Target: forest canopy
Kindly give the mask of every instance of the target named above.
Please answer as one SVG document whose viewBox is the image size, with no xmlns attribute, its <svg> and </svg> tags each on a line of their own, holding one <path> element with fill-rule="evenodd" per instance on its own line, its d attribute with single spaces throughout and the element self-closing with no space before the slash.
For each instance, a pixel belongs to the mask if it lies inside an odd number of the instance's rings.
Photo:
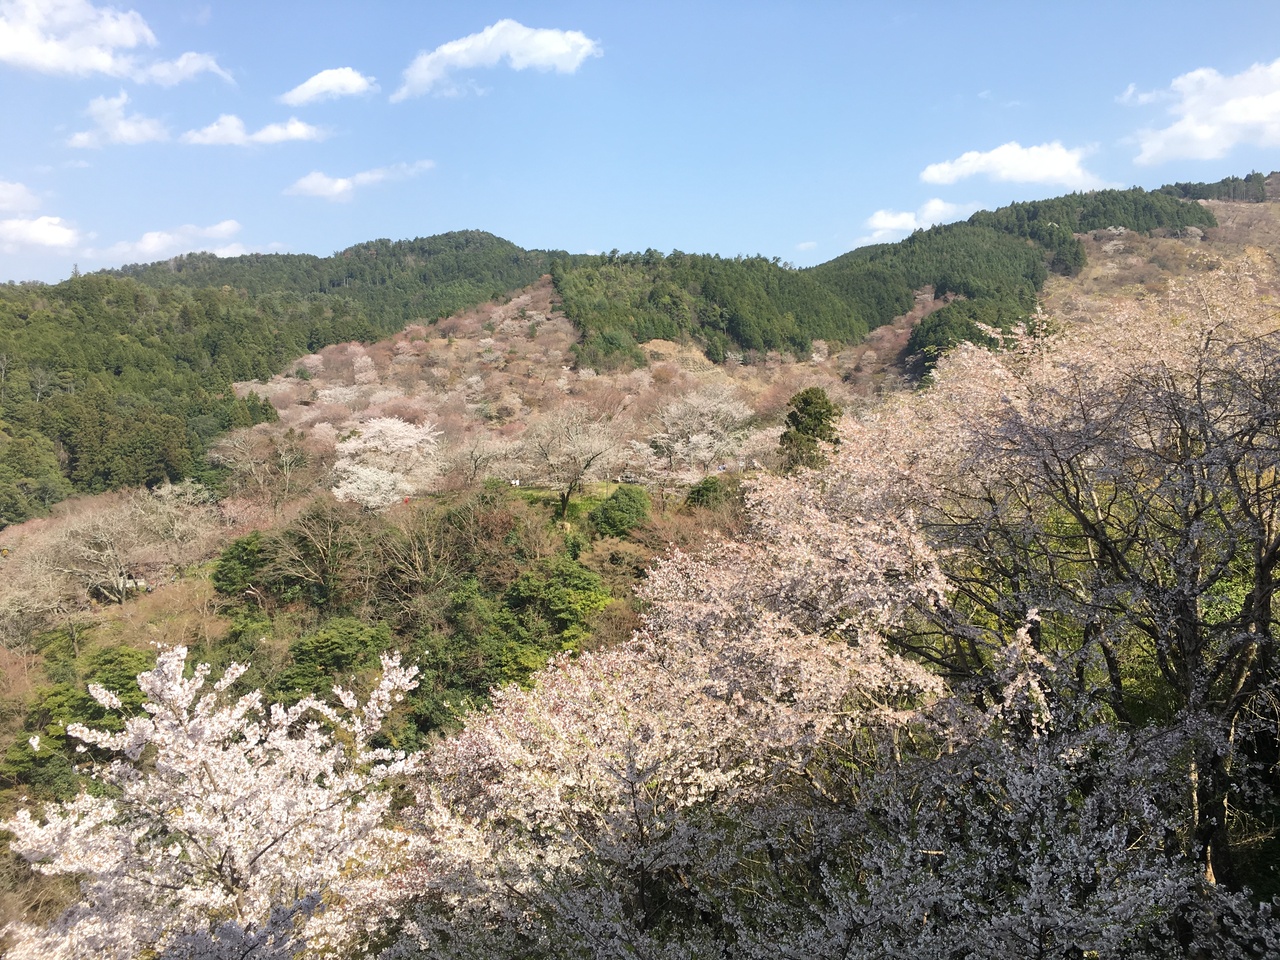
<svg viewBox="0 0 1280 960">
<path fill-rule="evenodd" d="M 983 341 L 982 326 L 1008 331 L 1034 312 L 1036 298 L 1050 272 L 1075 274 L 1085 261 L 1076 233 L 1112 226 L 1145 232 L 1213 226 L 1213 213 L 1168 191 L 1132 189 L 1076 194 L 976 213 L 967 221 L 918 231 L 900 242 L 862 248 L 803 271 L 772 258 L 646 252 L 592 256 L 523 248 L 478 230 L 403 241 L 375 240 L 323 257 L 288 254 L 254 254 L 230 258 L 198 253 L 71 279 L 52 286 L 25 284 L 0 289 L 0 526 L 39 515 L 73 492 L 91 492 L 202 475 L 210 441 L 230 429 L 273 419 L 274 409 L 254 396 L 236 397 L 232 383 L 269 378 L 303 355 L 334 343 L 375 340 L 416 321 L 431 322 L 531 283 L 549 271 L 566 313 L 582 334 L 575 349 L 578 366 L 602 370 L 646 364 L 638 344 L 656 338 L 699 343 L 712 361 L 782 352 L 805 358 L 815 340 L 850 345 L 912 308 L 917 291 L 931 290 L 935 298 L 956 299 L 915 329 L 910 347 L 930 362 L 960 340 Z"/>
</svg>

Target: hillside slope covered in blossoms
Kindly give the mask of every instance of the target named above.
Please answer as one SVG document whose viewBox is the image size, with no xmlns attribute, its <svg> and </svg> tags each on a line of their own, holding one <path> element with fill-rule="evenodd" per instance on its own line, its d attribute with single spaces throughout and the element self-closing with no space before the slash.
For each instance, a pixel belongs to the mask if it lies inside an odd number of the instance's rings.
<svg viewBox="0 0 1280 960">
<path fill-rule="evenodd" d="M 1278 733 L 1274 606 L 1280 560 L 1280 343 L 1275 259 L 1256 247 L 1233 259 L 1189 253 L 1183 276 L 1137 298 L 1055 289 L 1033 330 L 990 331 L 991 348 L 962 345 L 939 360 L 925 389 L 893 393 L 846 416 L 821 468 L 748 480 L 741 524 L 655 562 L 643 586 L 640 628 L 627 640 L 563 653 L 438 735 L 407 745 L 397 716 L 443 651 L 410 670 L 389 658 L 361 681 L 369 699 L 343 689 L 269 707 L 241 666 L 187 677 L 177 651 L 143 672 L 140 695 L 94 686 L 101 721 L 67 729 L 99 765 L 99 789 L 9 818 L 13 849 L 44 874 L 76 878 L 80 892 L 56 919 L 8 929 L 12 957 L 428 956 L 433 957 L 1269 957 L 1280 951 L 1280 928 L 1273 914 Z"/>
</svg>

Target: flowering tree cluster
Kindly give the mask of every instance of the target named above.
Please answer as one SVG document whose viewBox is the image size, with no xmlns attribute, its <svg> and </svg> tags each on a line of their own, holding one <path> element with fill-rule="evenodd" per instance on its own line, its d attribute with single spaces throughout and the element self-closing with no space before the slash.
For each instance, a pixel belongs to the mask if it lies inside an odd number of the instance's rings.
<svg viewBox="0 0 1280 960">
<path fill-rule="evenodd" d="M 655 467 L 673 480 L 694 483 L 717 463 L 736 454 L 745 442 L 748 424 L 753 415 L 749 407 L 736 397 L 732 389 L 723 385 L 710 385 L 672 399 L 661 406 L 650 419 L 651 432 L 647 438 L 648 452 Z"/>
<path fill-rule="evenodd" d="M 439 842 L 418 868 L 413 935 L 427 955 L 610 957 L 1272 956 L 1280 943 L 1271 908 L 1248 897 L 1237 866 L 1244 836 L 1266 829 L 1276 682 L 1271 640 L 1280 466 L 1280 337 L 1246 277 L 1221 276 L 1176 291 L 1162 312 L 1119 314 L 1110 329 L 1017 339 L 1005 353 L 963 349 L 939 365 L 933 386 L 848 423 L 826 469 L 755 484 L 750 537 L 661 565 L 650 577 L 646 631 L 629 647 L 561 665 L 532 691 L 511 692 L 430 756 L 420 828 Z"/>
<path fill-rule="evenodd" d="M 857 642 L 812 632 L 770 598 L 760 573 L 768 563 L 755 545 L 729 545 L 712 558 L 677 557 L 656 571 L 647 595 L 655 603 L 645 632 L 627 645 L 554 665 L 531 691 L 512 689 L 498 694 L 492 707 L 425 759 L 420 829 L 434 840 L 413 876 L 417 905 L 409 931 L 427 955 L 478 957 L 527 955 L 654 956 L 675 947 L 701 956 L 750 927 L 755 902 L 784 887 L 802 847 L 812 842 L 812 818 L 847 787 L 850 772 L 890 746 L 912 723 L 918 707 L 941 691 L 935 677 L 864 636 Z M 771 849 L 780 857 L 771 876 L 757 876 Z"/>
<path fill-rule="evenodd" d="M 339 500 L 354 501 L 369 509 L 381 509 L 402 498 L 421 492 L 434 478 L 439 466 L 437 452 L 440 433 L 432 424 L 414 425 L 396 417 L 378 417 L 362 423 L 355 435 L 340 442 L 337 447 L 338 459 L 333 469 L 338 480 L 332 492 Z"/>
<path fill-rule="evenodd" d="M 34 816 L 26 810 L 0 825 L 13 834 L 12 848 L 44 873 L 82 875 L 82 898 L 48 928 L 21 926 L 9 930 L 8 956 L 16 958 L 132 958 L 147 950 L 173 958 L 289 957 L 304 947 L 316 955 L 346 956 L 380 930 L 388 912 L 391 887 L 380 881 L 405 854 L 406 837 L 384 827 L 390 797 L 379 786 L 411 769 L 410 759 L 370 743 L 391 706 L 414 684 L 415 668 L 402 667 L 397 657 L 384 657 L 382 679 L 362 706 L 350 692 L 337 690 L 341 710 L 309 697 L 290 708 L 263 705 L 260 692 L 233 698 L 228 691 L 246 668 L 234 664 L 210 687 L 206 665 L 185 676 L 186 649 L 162 651 L 155 669 L 139 676 L 146 715 L 125 718 L 123 732 L 109 733 L 77 726 L 67 731 L 91 749 L 115 756 L 94 769 L 103 787 Z M 117 695 L 95 686 L 90 692 L 106 709 L 120 709 Z"/>
</svg>

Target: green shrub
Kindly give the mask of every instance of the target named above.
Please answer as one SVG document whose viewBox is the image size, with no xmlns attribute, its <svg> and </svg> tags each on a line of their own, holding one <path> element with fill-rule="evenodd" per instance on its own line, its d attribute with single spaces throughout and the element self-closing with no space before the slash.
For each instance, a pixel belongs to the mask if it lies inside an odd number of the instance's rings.
<svg viewBox="0 0 1280 960">
<path fill-rule="evenodd" d="M 728 484 L 715 475 L 710 475 L 691 487 L 686 497 L 685 505 L 689 507 L 698 507 L 710 509 L 716 509 L 726 504 L 730 498 L 731 494 Z"/>
<path fill-rule="evenodd" d="M 589 518 L 596 531 L 603 536 L 623 537 L 648 519 L 651 511 L 651 503 L 648 493 L 641 486 L 625 485 L 615 490 L 597 509 L 591 512 Z"/>
</svg>

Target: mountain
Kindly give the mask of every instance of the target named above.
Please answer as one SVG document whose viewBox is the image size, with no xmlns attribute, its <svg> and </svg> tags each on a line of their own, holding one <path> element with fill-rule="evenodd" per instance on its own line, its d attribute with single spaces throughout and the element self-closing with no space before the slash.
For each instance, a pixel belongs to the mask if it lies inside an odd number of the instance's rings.
<svg viewBox="0 0 1280 960">
<path fill-rule="evenodd" d="M 256 297 L 274 294 L 288 294 L 303 298 L 327 297 L 350 301 L 366 317 L 379 337 L 395 331 L 409 321 L 442 317 L 530 284 L 549 270 L 551 261 L 573 259 L 563 251 L 526 250 L 492 234 L 473 229 L 402 241 L 379 239 L 357 244 L 326 258 L 302 254 L 252 254 L 224 259 L 208 253 L 193 253 L 150 264 L 134 264 L 107 273 L 130 278 L 157 289 L 231 287 Z"/>
<path fill-rule="evenodd" d="M 910 349 L 932 358 L 960 339 L 982 340 L 980 325 L 1005 329 L 1031 314 L 1048 275 L 1078 273 L 1086 256 L 1077 234 L 1113 226 L 1148 234 L 1214 227 L 1216 220 L 1206 205 L 1183 200 L 1214 185 L 1180 185 L 1157 192 L 1105 190 L 983 211 L 963 222 L 917 231 L 901 242 L 861 248 L 811 269 L 796 269 L 776 258 L 645 253 L 589 255 L 523 248 L 486 232 L 465 231 L 403 241 L 373 240 L 327 256 L 258 253 L 229 259 L 199 253 L 72 278 L 58 285 L 0 286 L 0 526 L 37 515 L 73 491 L 92 492 L 202 473 L 207 444 L 223 431 L 274 417 L 270 404 L 233 395 L 231 383 L 270 377 L 301 356 L 337 342 L 376 340 L 415 322 L 430 322 L 522 288 L 550 272 L 565 313 L 582 334 L 575 348 L 577 365 L 602 370 L 646 364 L 638 344 L 655 339 L 694 342 L 716 363 L 732 356 L 749 360 L 775 350 L 806 358 L 815 339 L 848 346 L 910 311 L 920 290 L 949 302 L 913 331 Z M 1255 194 L 1258 174 L 1243 180 Z"/>
</svg>

